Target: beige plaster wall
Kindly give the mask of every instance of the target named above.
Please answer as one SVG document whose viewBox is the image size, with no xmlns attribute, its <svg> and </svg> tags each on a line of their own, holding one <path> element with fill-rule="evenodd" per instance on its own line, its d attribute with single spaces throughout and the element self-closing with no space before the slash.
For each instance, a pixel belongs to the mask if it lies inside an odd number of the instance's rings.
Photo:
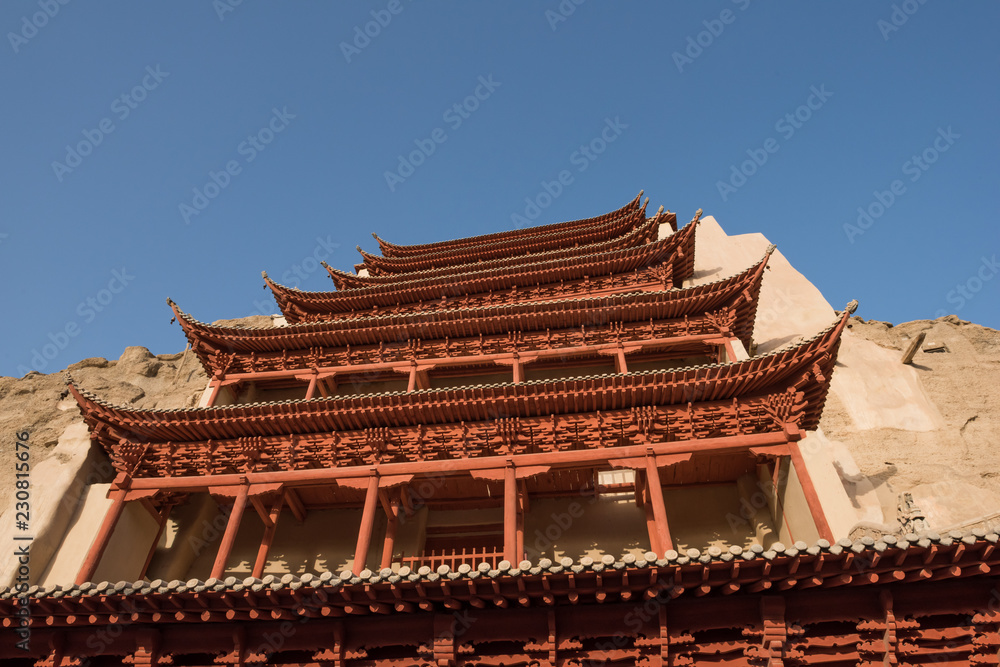
<svg viewBox="0 0 1000 667">
<path fill-rule="evenodd" d="M 770 544 L 774 531 L 765 503 L 754 509 L 746 495 L 752 495 L 753 491 L 741 494 L 741 486 L 735 483 L 723 483 L 680 487 L 667 487 L 663 489 L 669 527 L 675 550 L 681 551 L 692 548 L 701 550 L 713 546 L 724 548 L 733 545 L 748 547 L 758 542 Z"/>
<path fill-rule="evenodd" d="M 138 503 L 127 503 L 91 580 L 93 581 L 134 581 L 138 578 L 158 529 L 158 524 L 147 510 Z M 64 543 L 76 545 L 71 549 L 59 549 L 38 583 L 43 586 L 73 582 L 81 567 L 95 536 L 113 503 L 107 496 L 110 484 L 95 484 L 88 487 L 86 494 L 72 520 L 65 535 Z"/>
<path fill-rule="evenodd" d="M 89 434 L 83 421 L 79 418 L 64 429 L 51 455 L 36 464 L 34 459 L 30 460 L 29 536 L 34 538 L 30 543 L 30 568 L 31 584 L 46 580 L 44 573 L 50 568 L 52 557 L 58 552 L 83 498 L 87 496 L 87 484 L 102 480 L 97 452 L 91 451 Z M 10 585 L 14 582 L 18 566 L 18 558 L 13 547 L 0 551 L 0 585 Z M 24 536 L 25 532 L 16 530 L 14 515 L 15 507 L 12 503 L 0 527 L 0 541 L 6 545 L 16 545 L 15 536 Z M 31 456 L 39 456 L 37 448 Z M 75 570 L 70 579 L 75 578 Z"/>
<path fill-rule="evenodd" d="M 635 505 L 633 493 L 620 494 L 605 494 L 596 499 L 591 496 L 533 499 L 525 516 L 524 548 L 528 559 L 534 561 L 543 556 L 552 559 L 569 557 L 575 560 L 587 556 L 598 559 L 606 553 L 618 557 L 629 552 L 639 556 L 650 549 L 644 511 Z"/>
</svg>

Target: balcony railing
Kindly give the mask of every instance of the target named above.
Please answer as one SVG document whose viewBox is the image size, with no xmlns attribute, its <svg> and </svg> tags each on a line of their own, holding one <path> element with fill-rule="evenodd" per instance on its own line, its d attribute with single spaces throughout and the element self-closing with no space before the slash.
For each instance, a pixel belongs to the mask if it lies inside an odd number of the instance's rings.
<svg viewBox="0 0 1000 667">
<path fill-rule="evenodd" d="M 414 571 L 425 565 L 434 570 L 442 565 L 446 565 L 453 570 L 463 563 L 468 564 L 474 568 L 484 562 L 489 563 L 494 570 L 504 558 L 503 550 L 496 550 L 485 548 L 472 548 L 468 549 L 447 549 L 426 551 L 419 555 L 410 556 L 402 555 L 399 562 L 404 566 L 408 566 Z"/>
</svg>

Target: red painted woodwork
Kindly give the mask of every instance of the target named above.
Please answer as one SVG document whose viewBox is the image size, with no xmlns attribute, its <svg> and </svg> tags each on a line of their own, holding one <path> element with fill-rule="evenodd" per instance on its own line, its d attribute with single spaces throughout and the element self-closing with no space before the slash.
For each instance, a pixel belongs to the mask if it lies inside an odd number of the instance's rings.
<svg viewBox="0 0 1000 667">
<path fill-rule="evenodd" d="M 110 492 L 112 503 L 84 560 L 75 582 L 78 585 L 88 581 L 92 578 L 102 556 L 124 509 L 126 490 L 119 488 Z"/>
<path fill-rule="evenodd" d="M 659 226 L 667 223 L 667 215 L 662 209 L 652 218 L 646 219 L 644 207 L 630 216 L 639 220 L 631 231 L 616 237 L 604 238 L 591 243 L 583 244 L 586 239 L 580 235 L 553 240 L 552 249 L 543 250 L 538 242 L 531 244 L 507 242 L 400 257 L 379 257 L 357 248 L 364 261 L 354 266 L 358 270 L 366 268 L 371 276 L 386 277 L 426 272 L 430 275 L 448 268 L 460 272 L 475 264 L 477 269 L 498 266 L 516 266 L 520 263 L 589 255 L 619 249 L 636 247 L 647 244 L 657 238 Z M 345 288 L 337 284 L 338 289 Z"/>
<path fill-rule="evenodd" d="M 404 245 L 394 244 L 380 238 L 373 232 L 373 237 L 377 240 L 384 256 L 393 257 L 423 254 L 502 242 L 515 243 L 541 236 L 546 237 L 550 235 L 569 232 L 585 234 L 591 229 L 609 224 L 621 219 L 629 214 L 639 210 L 643 191 L 622 208 L 596 217 L 507 231 L 460 239 L 416 245 Z"/>
<path fill-rule="evenodd" d="M 249 484 L 241 484 L 239 488 L 216 556 L 210 577 L 221 578 L 224 574 L 227 561 L 232 550 L 248 499 L 248 495 L 250 488 Z"/>
<path fill-rule="evenodd" d="M 169 303 L 211 380 L 211 402 L 234 400 L 234 404 L 203 409 L 139 410 L 107 404 L 69 382 L 92 436 L 120 473 L 112 489 L 114 502 L 85 561 L 77 590 L 40 591 L 31 599 L 35 664 L 64 665 L 101 655 L 96 664 L 257 664 L 362 667 L 393 665 L 720 665 L 989 664 L 1000 648 L 1000 621 L 987 586 L 1000 572 L 995 535 L 865 544 L 772 545 L 768 548 L 674 552 L 662 486 L 728 483 L 773 461 L 793 464 L 818 531 L 830 541 L 833 536 L 796 442 L 819 423 L 849 309 L 817 336 L 773 353 L 733 363 L 735 338 L 749 350 L 767 257 L 736 276 L 692 287 L 697 216 L 678 232 L 673 213 L 647 218 L 638 198 L 618 211 L 587 220 L 419 246 L 397 246 L 379 239 L 384 257 L 363 254 L 368 277 L 328 269 L 338 292 L 304 292 L 267 282 L 290 326 L 256 329 L 203 324 Z M 161 519 L 190 492 L 235 501 L 212 570 L 186 582 L 89 583 L 126 502 L 140 502 Z M 596 500 L 604 493 L 633 494 L 645 514 L 646 530 L 633 553 L 525 563 L 526 517 L 546 499 Z M 361 516 L 351 571 L 263 578 L 284 506 L 301 522 L 313 511 L 350 508 Z M 265 527 L 249 580 L 222 579 L 248 501 Z M 447 510 L 491 518 L 472 526 L 427 522 L 417 553 L 399 553 L 400 525 L 420 513 Z M 240 404 L 247 395 L 280 390 L 299 391 L 297 400 Z M 601 474 L 618 467 L 636 470 L 635 483 L 601 485 Z M 5 628 L 15 624 L 12 595 L 0 592 L 0 617 Z M 381 544 L 372 545 L 380 506 L 387 522 Z M 588 525 L 598 552 L 602 526 Z M 1 637 L 0 659 L 15 650 Z M 675 232 L 657 241 L 661 223 Z M 95 631 L 110 639 L 94 648 Z"/>
</svg>

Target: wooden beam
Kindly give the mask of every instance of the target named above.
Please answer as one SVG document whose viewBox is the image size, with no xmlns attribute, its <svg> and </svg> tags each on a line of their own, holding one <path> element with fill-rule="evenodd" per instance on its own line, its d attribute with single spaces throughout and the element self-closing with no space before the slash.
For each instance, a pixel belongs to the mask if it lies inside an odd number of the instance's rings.
<svg viewBox="0 0 1000 667">
<path fill-rule="evenodd" d="M 159 513 L 160 520 L 158 525 L 158 529 L 149 550 L 139 575 L 137 579 L 144 579 L 147 573 L 149 567 L 154 556 L 159 542 L 164 530 L 173 506 L 167 502 Z"/>
<path fill-rule="evenodd" d="M 516 554 L 517 546 L 517 484 L 514 466 L 509 463 L 504 471 L 504 558 L 514 565 L 520 561 Z"/>
<path fill-rule="evenodd" d="M 789 441 L 790 436 L 782 432 L 719 437 L 610 448 L 524 454 L 502 457 L 513 462 L 515 466 L 570 466 L 599 465 L 613 459 L 643 456 L 650 450 L 657 455 L 735 451 L 746 451 L 751 447 L 783 444 Z M 132 489 L 150 489 L 197 492 L 211 486 L 237 485 L 244 476 L 253 484 L 278 483 L 302 485 L 325 485 L 341 479 L 362 478 L 370 474 L 371 468 L 346 467 L 251 473 L 244 475 L 230 474 L 161 478 L 133 478 L 130 483 Z M 442 469 L 455 473 L 490 470 L 499 468 L 501 457 L 482 457 L 444 461 L 416 461 L 376 465 L 379 475 L 422 474 L 440 474 Z M 289 495 L 288 505 L 295 511 L 295 504 Z"/>
<path fill-rule="evenodd" d="M 261 578 L 267 560 L 267 556 L 275 535 L 279 516 L 285 500 L 285 493 L 280 493 L 267 516 L 266 527 L 258 552 L 252 572 L 252 576 L 256 578 Z"/>
<path fill-rule="evenodd" d="M 673 548 L 666 515 L 661 483 L 655 457 L 650 450 L 647 462 L 646 471 L 647 479 L 646 484 L 653 510 L 656 532 L 661 548 L 664 552 Z M 659 557 L 663 555 L 662 551 L 658 553 Z"/>
<path fill-rule="evenodd" d="M 300 524 L 304 522 L 306 517 L 306 509 L 294 489 L 289 488 L 284 491 L 285 500 L 296 519 Z"/>
<path fill-rule="evenodd" d="M 823 511 L 820 499 L 812 480 L 797 442 L 790 442 L 789 446 L 791 461 L 813 519 L 820 538 L 835 542 L 832 531 Z"/>
<path fill-rule="evenodd" d="M 225 567 L 234 544 L 248 499 L 249 484 L 244 483 L 240 488 L 234 502 L 233 508 L 228 521 L 210 576 L 217 579 L 223 578 Z"/>
<path fill-rule="evenodd" d="M 901 360 L 904 365 L 911 363 L 913 358 L 923 342 L 926 336 L 926 332 L 922 330 L 911 342 L 906 349 Z"/>
<path fill-rule="evenodd" d="M 111 492 L 112 503 L 90 548 L 77 575 L 75 583 L 79 585 L 89 581 L 93 576 L 104 552 L 124 509 L 127 489 L 116 489 Z"/>
<path fill-rule="evenodd" d="M 649 493 L 649 484 L 644 484 L 642 488 L 642 505 L 644 512 L 650 546 L 650 550 L 660 556 L 665 552 L 660 541 Z"/>
<path fill-rule="evenodd" d="M 364 569 L 373 532 L 378 501 L 378 475 L 371 474 L 368 483 L 359 534 L 356 546 L 354 562 L 352 570 L 353 574 L 358 575 Z"/>
<path fill-rule="evenodd" d="M 382 569 L 391 567 L 392 562 L 395 539 L 398 527 L 400 506 L 398 501 L 392 501 L 388 503 L 387 518 L 387 524 L 380 566 Z"/>
<path fill-rule="evenodd" d="M 318 380 L 316 375 L 313 375 L 310 380 L 308 386 L 305 397 L 306 400 L 309 400 L 313 398 L 315 394 Z"/>
</svg>

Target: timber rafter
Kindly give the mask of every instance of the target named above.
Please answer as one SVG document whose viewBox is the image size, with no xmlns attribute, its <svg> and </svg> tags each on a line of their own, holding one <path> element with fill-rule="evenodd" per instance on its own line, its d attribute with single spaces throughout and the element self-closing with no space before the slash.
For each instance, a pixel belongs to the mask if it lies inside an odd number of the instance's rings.
<svg viewBox="0 0 1000 667">
<path fill-rule="evenodd" d="M 399 312 L 423 312 L 434 309 L 571 298 L 608 293 L 667 289 L 680 286 L 693 272 L 696 223 L 691 223 L 667 238 L 638 247 L 574 258 L 565 258 L 519 266 L 424 278 L 421 272 L 413 273 L 406 281 L 335 292 L 306 292 L 278 285 L 264 275 L 266 284 L 270 287 L 283 314 L 290 323 L 325 320 L 337 316 L 357 316 Z"/>
<path fill-rule="evenodd" d="M 759 263 L 734 276 L 703 285 L 671 290 L 541 302 L 432 311 L 428 313 L 374 316 L 265 328 L 215 326 L 198 322 L 168 300 L 193 349 L 210 375 L 395 362 L 411 360 L 569 347 L 589 342 L 631 341 L 660 338 L 720 335 L 738 338 L 749 348 L 761 282 L 773 245 Z"/>
<path fill-rule="evenodd" d="M 371 234 L 378 242 L 380 249 L 385 257 L 400 257 L 425 254 L 447 250 L 454 250 L 498 242 L 516 242 L 566 232 L 587 233 L 592 227 L 600 227 L 625 217 L 639 209 L 643 190 L 626 205 L 614 211 L 590 218 L 488 234 L 426 244 L 406 245 L 394 244 L 382 239 L 375 233 Z"/>
<path fill-rule="evenodd" d="M 417 275 L 423 280 L 458 274 L 510 268 L 578 257 L 586 257 L 618 250 L 643 246 L 657 239 L 659 224 L 665 220 L 666 216 L 662 209 L 656 215 L 621 237 L 591 244 L 566 247 L 537 253 L 509 255 L 500 250 L 495 258 L 485 259 L 472 250 L 463 255 L 444 253 L 444 257 L 437 255 L 426 258 L 404 258 L 388 259 L 370 255 L 358 248 L 366 262 L 355 266 L 356 270 L 366 268 L 370 275 L 362 276 L 340 271 L 324 265 L 338 289 L 351 289 L 380 284 L 411 281 Z"/>
</svg>

